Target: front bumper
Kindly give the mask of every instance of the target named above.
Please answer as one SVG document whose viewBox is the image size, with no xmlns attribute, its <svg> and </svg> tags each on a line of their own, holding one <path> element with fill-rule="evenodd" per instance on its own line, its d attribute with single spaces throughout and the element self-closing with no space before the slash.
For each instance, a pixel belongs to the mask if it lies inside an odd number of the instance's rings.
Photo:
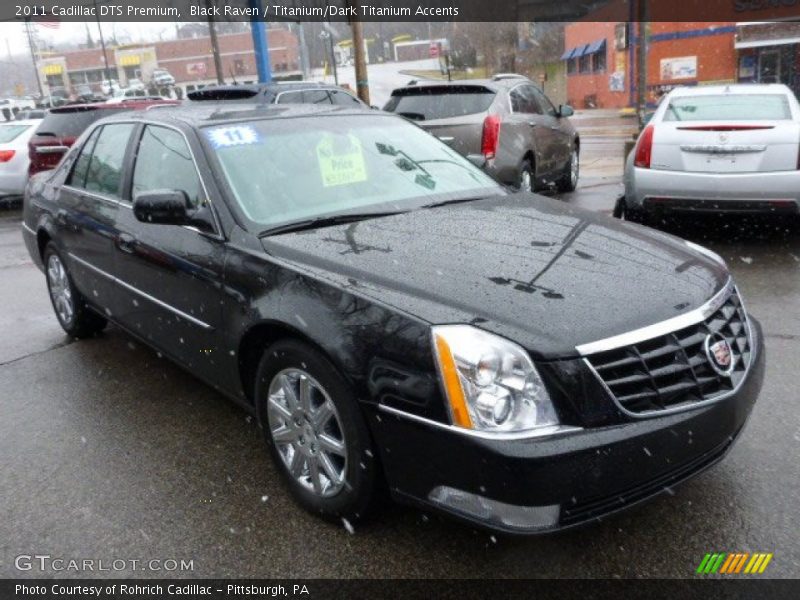
<svg viewBox="0 0 800 600">
<path fill-rule="evenodd" d="M 625 198 L 628 208 L 667 212 L 780 212 L 797 213 L 800 208 L 800 171 L 787 171 L 756 173 L 706 173 L 670 171 L 629 167 L 626 182 Z"/>
<path fill-rule="evenodd" d="M 729 450 L 747 420 L 761 388 L 764 372 L 764 349 L 760 326 L 751 316 L 754 355 L 746 378 L 735 394 L 707 405 L 668 415 L 645 418 L 630 418 L 616 425 L 581 430 L 555 436 L 501 441 L 445 430 L 420 421 L 379 410 L 371 421 L 390 487 L 396 499 L 440 511 L 489 528 L 510 533 L 540 533 L 579 525 L 625 508 L 663 492 L 719 461 Z"/>
</svg>

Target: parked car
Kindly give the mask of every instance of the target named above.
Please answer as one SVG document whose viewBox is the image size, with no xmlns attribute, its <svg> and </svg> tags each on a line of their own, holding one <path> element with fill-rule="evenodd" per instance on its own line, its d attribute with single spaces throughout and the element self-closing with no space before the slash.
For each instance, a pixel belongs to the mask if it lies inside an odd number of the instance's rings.
<svg viewBox="0 0 800 600">
<path fill-rule="evenodd" d="M 151 94 L 148 90 L 127 88 L 120 90 L 111 98 L 106 101 L 106 104 L 116 104 L 134 101 L 158 101 L 168 100 L 172 99 L 158 95 Z"/>
<path fill-rule="evenodd" d="M 200 104 L 118 115 L 92 124 L 56 170 L 30 179 L 24 205 L 24 239 L 34 261 L 44 272 L 57 319 L 70 337 L 94 336 L 111 320 L 257 415 L 276 466 L 296 499 L 315 514 L 352 520 L 365 515 L 381 477 L 396 499 L 504 531 L 539 532 L 591 521 L 664 491 L 722 459 L 742 429 L 762 384 L 764 357 L 761 328 L 746 311 L 724 262 L 710 251 L 685 241 L 528 193 L 512 194 L 462 156 L 406 120 L 383 112 L 337 107 L 231 105 L 230 111 Z"/>
<path fill-rule="evenodd" d="M 568 118 L 574 112 L 567 104 L 555 107 L 539 87 L 526 78 L 511 74 L 502 74 L 491 80 L 470 80 L 447 82 L 419 82 L 394 90 L 384 110 L 405 116 L 449 144 L 461 154 L 477 157 L 479 164 L 485 163 L 485 170 L 503 183 L 532 191 L 554 183 L 560 191 L 571 191 L 576 188 L 579 176 L 580 138 Z"/>
<path fill-rule="evenodd" d="M 8 123 L 0 123 L 0 200 L 11 198 L 21 198 L 24 190 L 28 175 L 28 141 L 39 124 L 39 120 L 20 120 Z"/>
<path fill-rule="evenodd" d="M 127 81 L 127 89 L 138 90 L 144 90 L 146 87 L 144 83 L 138 78 L 129 78 Z"/>
<path fill-rule="evenodd" d="M 0 98 L 0 119 L 7 121 L 11 121 L 15 120 L 17 113 L 22 110 L 33 109 L 34 105 L 33 101 L 27 98 Z"/>
<path fill-rule="evenodd" d="M 155 69 L 152 74 L 151 81 L 156 87 L 175 85 L 175 78 L 165 69 Z"/>
<path fill-rule="evenodd" d="M 47 109 L 26 109 L 18 112 L 16 118 L 18 121 L 39 120 L 43 119 L 47 113 Z"/>
<path fill-rule="evenodd" d="M 665 97 L 639 137 L 635 148 L 626 159 L 624 196 L 618 201 L 615 214 L 633 221 L 648 222 L 667 214 L 736 212 L 741 213 L 778 213 L 797 214 L 800 200 L 800 105 L 791 90 L 783 84 L 740 84 L 735 85 L 676 88 Z"/>
<path fill-rule="evenodd" d="M 350 108 L 367 107 L 362 101 L 341 87 L 313 82 L 281 82 L 265 84 L 245 84 L 208 86 L 188 93 L 187 98 L 192 101 L 234 101 L 239 103 L 248 101 L 271 104 L 316 104 L 344 106 Z"/>
<path fill-rule="evenodd" d="M 115 94 L 121 87 L 116 79 L 104 79 L 101 84 L 101 90 L 103 94 L 107 96 L 111 96 Z"/>
<path fill-rule="evenodd" d="M 99 119 L 121 111 L 138 110 L 165 104 L 177 104 L 173 101 L 138 99 L 134 101 L 123 102 L 116 104 L 101 103 L 68 105 L 50 109 L 29 141 L 29 175 L 54 168 L 81 133 L 91 124 Z"/>
</svg>

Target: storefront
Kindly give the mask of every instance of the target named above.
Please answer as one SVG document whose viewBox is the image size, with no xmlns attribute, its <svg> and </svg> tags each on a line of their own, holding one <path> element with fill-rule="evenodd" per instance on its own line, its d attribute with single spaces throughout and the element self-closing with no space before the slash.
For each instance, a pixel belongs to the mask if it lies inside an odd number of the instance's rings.
<svg viewBox="0 0 800 600">
<path fill-rule="evenodd" d="M 738 55 L 738 64 L 737 77 L 739 82 L 782 83 L 788 85 L 796 94 L 800 94 L 800 22 L 775 22 L 771 23 L 738 23 L 735 44 Z"/>
</svg>

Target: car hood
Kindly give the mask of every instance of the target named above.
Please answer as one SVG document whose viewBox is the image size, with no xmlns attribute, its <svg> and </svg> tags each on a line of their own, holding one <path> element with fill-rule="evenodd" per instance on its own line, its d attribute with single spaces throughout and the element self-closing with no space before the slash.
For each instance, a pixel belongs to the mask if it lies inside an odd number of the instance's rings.
<svg viewBox="0 0 800 600">
<path fill-rule="evenodd" d="M 619 334 L 677 316 L 703 304 L 728 281 L 726 268 L 673 236 L 571 207 L 561 202 L 531 194 L 515 194 L 305 231 L 271 236 L 261 240 L 266 251 L 279 260 L 433 324 L 468 323 L 516 341 L 540 359 L 574 356 L 576 346 Z"/>
</svg>

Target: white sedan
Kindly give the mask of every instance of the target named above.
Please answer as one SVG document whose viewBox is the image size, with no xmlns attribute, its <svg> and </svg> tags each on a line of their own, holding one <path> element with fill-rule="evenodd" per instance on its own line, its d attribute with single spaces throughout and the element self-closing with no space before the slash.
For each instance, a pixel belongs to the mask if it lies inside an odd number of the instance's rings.
<svg viewBox="0 0 800 600">
<path fill-rule="evenodd" d="M 740 84 L 721 86 L 684 87 L 675 89 L 664 98 L 627 159 L 624 178 L 625 194 L 617 203 L 614 215 L 641 222 L 669 213 L 723 212 L 796 214 L 800 205 L 800 105 L 790 88 L 780 84 Z"/>
<path fill-rule="evenodd" d="M 34 120 L 22 120 L 5 123 L 0 123 L 0 201 L 10 198 L 21 197 L 27 181 L 29 160 L 28 151 L 28 141 L 42 121 L 38 119 Z"/>
</svg>

